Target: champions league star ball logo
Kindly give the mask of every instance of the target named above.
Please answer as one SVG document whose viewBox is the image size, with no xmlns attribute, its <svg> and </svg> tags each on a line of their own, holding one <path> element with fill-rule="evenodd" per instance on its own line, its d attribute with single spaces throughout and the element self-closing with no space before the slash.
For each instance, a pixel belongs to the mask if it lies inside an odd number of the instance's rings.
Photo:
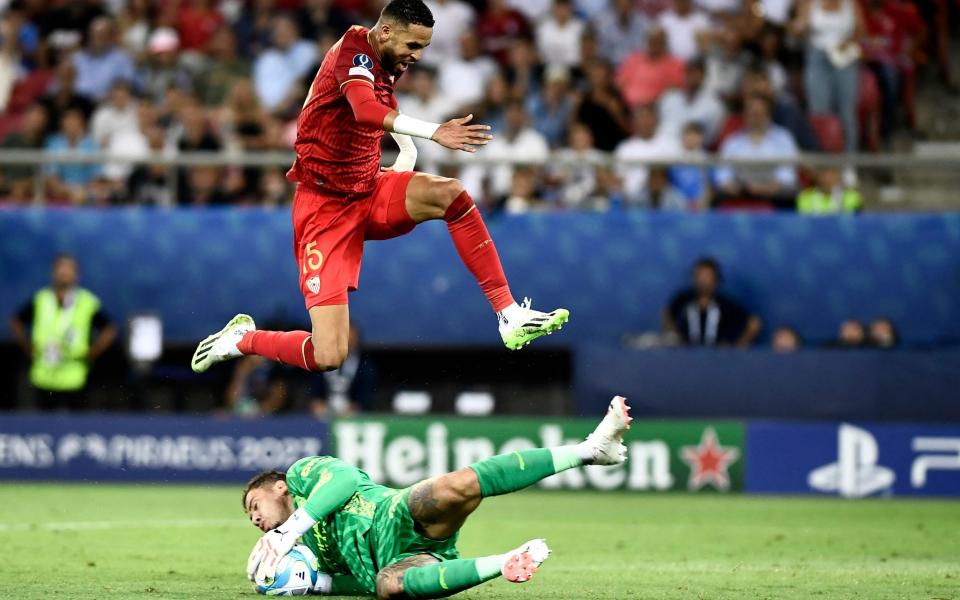
<svg viewBox="0 0 960 600">
<path fill-rule="evenodd" d="M 373 65 L 373 60 L 367 55 L 362 53 L 358 53 L 353 58 L 353 62 L 354 66 L 360 67 L 368 70 L 372 69 Z"/>
</svg>

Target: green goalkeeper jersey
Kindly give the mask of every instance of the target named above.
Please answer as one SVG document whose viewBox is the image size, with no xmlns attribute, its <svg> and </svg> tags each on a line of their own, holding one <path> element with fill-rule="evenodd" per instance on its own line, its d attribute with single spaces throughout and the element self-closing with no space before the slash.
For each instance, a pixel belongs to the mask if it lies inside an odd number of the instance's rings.
<svg viewBox="0 0 960 600">
<path fill-rule="evenodd" d="M 457 534 L 445 540 L 433 540 L 425 537 L 418 531 L 407 504 L 410 488 L 398 490 L 373 483 L 366 473 L 336 458 L 328 456 L 311 456 L 299 460 L 288 469 L 286 481 L 296 509 L 303 508 L 317 522 L 301 539 L 317 556 L 320 570 L 331 575 L 348 575 L 353 582 L 341 579 L 346 585 L 341 591 L 362 591 L 373 595 L 378 571 L 386 566 L 411 555 L 428 553 L 443 561 L 460 558 L 456 548 Z"/>
</svg>

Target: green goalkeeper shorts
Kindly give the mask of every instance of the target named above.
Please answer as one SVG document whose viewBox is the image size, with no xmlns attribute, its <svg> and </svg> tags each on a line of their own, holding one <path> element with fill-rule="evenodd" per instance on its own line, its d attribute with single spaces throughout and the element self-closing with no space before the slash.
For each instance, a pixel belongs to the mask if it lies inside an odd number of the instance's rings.
<svg viewBox="0 0 960 600">
<path fill-rule="evenodd" d="M 421 554 L 430 554 L 442 561 L 458 559 L 459 553 L 456 547 L 459 532 L 444 540 L 434 540 L 426 537 L 416 530 L 415 522 L 410 512 L 408 501 L 412 487 L 397 491 L 395 495 L 378 503 L 368 535 L 368 540 L 378 570 L 410 556 Z"/>
</svg>

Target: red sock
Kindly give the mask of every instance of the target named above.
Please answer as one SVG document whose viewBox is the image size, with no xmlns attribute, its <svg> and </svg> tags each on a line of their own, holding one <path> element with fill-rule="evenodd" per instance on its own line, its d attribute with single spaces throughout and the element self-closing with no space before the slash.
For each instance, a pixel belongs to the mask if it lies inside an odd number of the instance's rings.
<svg viewBox="0 0 960 600">
<path fill-rule="evenodd" d="M 301 368 L 310 371 L 315 371 L 313 358 L 314 352 L 311 333 L 304 331 L 296 331 L 284 332 L 255 330 L 245 334 L 236 347 L 243 353 L 259 355 L 277 362 Z"/>
<path fill-rule="evenodd" d="M 497 251 L 480 214 L 468 193 L 463 191 L 448 208 L 444 217 L 454 244 L 463 262 L 476 279 L 495 312 L 499 312 L 514 302 Z"/>
</svg>

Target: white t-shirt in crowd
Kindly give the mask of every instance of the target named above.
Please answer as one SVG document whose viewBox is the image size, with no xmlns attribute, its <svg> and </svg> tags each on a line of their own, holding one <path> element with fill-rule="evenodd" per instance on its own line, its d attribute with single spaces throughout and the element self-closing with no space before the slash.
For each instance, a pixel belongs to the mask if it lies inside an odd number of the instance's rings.
<svg viewBox="0 0 960 600">
<path fill-rule="evenodd" d="M 470 29 L 474 25 L 475 11 L 470 5 L 460 0 L 426 0 L 426 4 L 433 15 L 435 21 L 430 47 L 424 51 L 422 60 L 427 65 L 437 65 L 452 58 L 459 58 L 461 50 L 460 39 L 463 33 Z"/>
<path fill-rule="evenodd" d="M 551 66 L 560 66 L 570 68 L 578 65 L 581 61 L 581 39 L 586 25 L 577 18 L 572 18 L 562 25 L 551 17 L 542 22 L 536 29 L 536 41 L 538 50 L 546 65 Z"/>
<path fill-rule="evenodd" d="M 659 15 L 658 24 L 667 33 L 669 53 L 687 62 L 701 53 L 696 42 L 696 34 L 701 31 L 709 30 L 711 26 L 710 18 L 704 13 L 699 11 L 694 11 L 682 17 L 672 10 Z"/>
<path fill-rule="evenodd" d="M 626 139 L 615 148 L 614 155 L 617 160 L 648 159 L 658 159 L 666 157 L 678 156 L 681 152 L 681 146 L 678 139 L 671 135 L 659 134 L 647 139 L 633 137 Z M 617 173 L 622 179 L 625 196 L 629 202 L 636 202 L 647 185 L 649 173 L 649 166 L 629 166 L 617 165 Z"/>
<path fill-rule="evenodd" d="M 437 81 L 438 92 L 446 96 L 458 106 L 478 102 L 483 98 L 489 82 L 497 70 L 497 65 L 490 57 L 482 56 L 468 61 L 458 58 L 445 61 L 440 65 Z"/>
</svg>

